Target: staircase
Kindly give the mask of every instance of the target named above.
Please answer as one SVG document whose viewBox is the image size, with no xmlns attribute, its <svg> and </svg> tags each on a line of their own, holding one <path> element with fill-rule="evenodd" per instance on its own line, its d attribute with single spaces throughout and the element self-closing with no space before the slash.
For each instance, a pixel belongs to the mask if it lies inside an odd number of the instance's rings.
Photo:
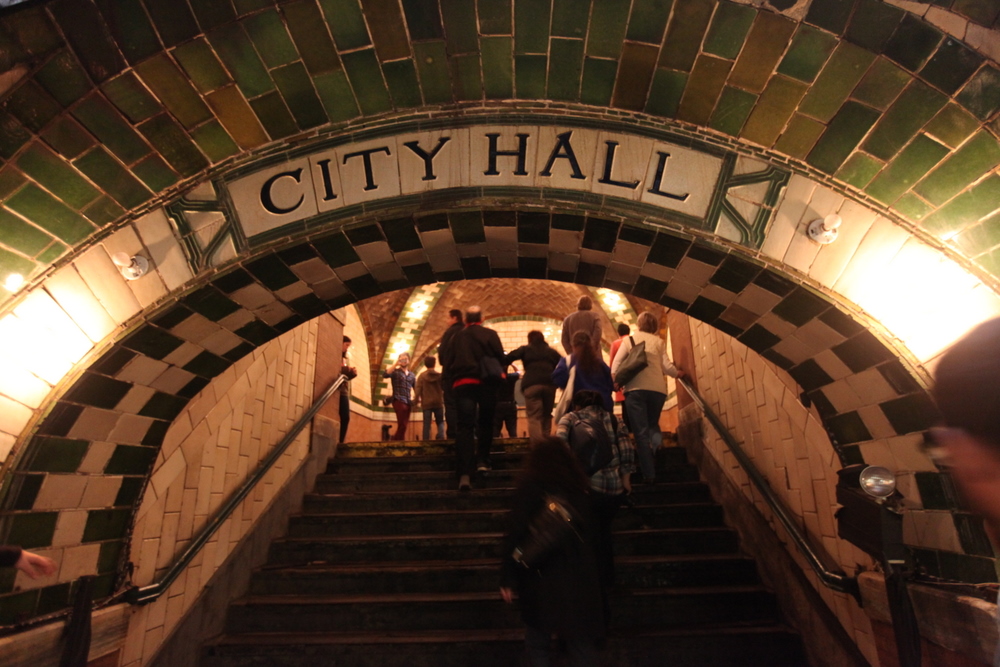
<svg viewBox="0 0 1000 667">
<path fill-rule="evenodd" d="M 273 542 L 268 563 L 254 574 L 249 595 L 230 604 L 225 634 L 205 648 L 201 667 L 242 667 L 250 665 L 376 667 L 510 667 L 522 665 L 522 625 L 516 607 L 504 604 L 498 595 L 498 548 L 507 507 L 526 442 L 508 439 L 493 457 L 494 470 L 481 477 L 470 494 L 455 490 L 452 449 L 440 443 L 385 443 L 343 446 L 304 504 L 302 515 L 292 517 L 286 538 Z M 782 624 L 774 597 L 761 586 L 754 562 L 740 554 L 735 533 L 724 525 L 722 513 L 679 447 L 660 450 L 658 483 L 635 490 L 636 509 L 622 509 L 616 524 L 616 566 L 618 586 L 612 595 L 611 631 L 602 664 L 610 666 L 806 666 L 800 638 Z"/>
</svg>

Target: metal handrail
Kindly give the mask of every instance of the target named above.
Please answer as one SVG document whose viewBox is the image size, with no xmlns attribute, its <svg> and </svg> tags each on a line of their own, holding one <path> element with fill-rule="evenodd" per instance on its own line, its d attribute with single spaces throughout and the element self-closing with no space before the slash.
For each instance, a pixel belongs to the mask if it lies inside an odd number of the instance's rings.
<svg viewBox="0 0 1000 667">
<path fill-rule="evenodd" d="M 299 419 L 240 488 L 231 495 L 197 536 L 193 539 L 160 580 L 148 585 L 129 589 L 125 595 L 125 601 L 131 604 L 142 605 L 152 602 L 165 592 L 245 498 L 263 478 L 308 423 L 348 378 L 341 374 Z"/>
<path fill-rule="evenodd" d="M 766 478 L 762 475 L 725 425 L 687 380 L 678 377 L 677 382 L 683 386 L 691 398 L 701 409 L 705 416 L 733 454 L 772 511 L 784 527 L 801 554 L 805 557 L 814 572 L 825 586 L 839 592 L 848 593 L 860 601 L 860 592 L 857 578 L 849 576 L 841 570 L 832 570 L 828 569 L 782 502 L 774 492 Z"/>
</svg>

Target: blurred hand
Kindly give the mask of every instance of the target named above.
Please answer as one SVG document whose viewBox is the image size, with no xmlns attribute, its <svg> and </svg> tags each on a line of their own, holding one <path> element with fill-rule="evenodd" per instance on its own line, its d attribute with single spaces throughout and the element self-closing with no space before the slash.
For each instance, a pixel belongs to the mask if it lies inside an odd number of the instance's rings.
<svg viewBox="0 0 1000 667">
<path fill-rule="evenodd" d="M 508 604 L 512 603 L 513 599 L 513 593 L 512 589 L 505 587 L 500 587 L 500 593 L 503 600 Z"/>
<path fill-rule="evenodd" d="M 33 579 L 53 574 L 57 568 L 57 564 L 52 559 L 45 557 L 23 550 L 21 555 L 15 566 L 19 570 L 23 572 L 29 577 Z"/>
</svg>

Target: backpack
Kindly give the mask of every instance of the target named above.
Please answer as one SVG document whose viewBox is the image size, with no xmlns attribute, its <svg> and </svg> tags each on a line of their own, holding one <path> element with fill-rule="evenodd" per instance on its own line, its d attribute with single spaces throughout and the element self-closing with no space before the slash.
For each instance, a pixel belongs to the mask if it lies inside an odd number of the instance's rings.
<svg viewBox="0 0 1000 667">
<path fill-rule="evenodd" d="M 614 452 L 611 438 L 601 418 L 581 418 L 575 413 L 571 413 L 572 417 L 569 425 L 568 440 L 571 449 L 580 461 L 588 477 L 603 469 L 613 460 Z M 612 422 L 614 427 L 614 416 L 612 415 Z"/>
</svg>

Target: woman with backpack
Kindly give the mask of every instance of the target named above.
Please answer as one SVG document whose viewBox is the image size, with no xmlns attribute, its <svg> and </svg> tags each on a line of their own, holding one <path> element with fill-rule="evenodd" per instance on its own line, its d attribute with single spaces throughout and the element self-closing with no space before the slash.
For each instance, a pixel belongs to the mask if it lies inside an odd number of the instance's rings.
<svg viewBox="0 0 1000 667">
<path fill-rule="evenodd" d="M 576 368 L 575 377 L 572 389 L 572 396 L 582 390 L 592 390 L 598 392 L 602 399 L 602 405 L 606 411 L 611 412 L 613 408 L 612 396 L 613 384 L 610 367 L 595 353 L 589 333 L 579 331 L 572 336 L 572 354 L 561 359 L 552 374 L 552 380 L 556 387 L 566 390 L 572 367 Z"/>
<path fill-rule="evenodd" d="M 557 426 L 557 437 L 568 445 L 580 461 L 589 477 L 591 510 L 594 518 L 595 544 L 605 617 L 609 617 L 608 589 L 615 584 L 612 524 L 620 507 L 631 492 L 630 476 L 635 470 L 635 451 L 624 423 L 603 408 L 603 399 L 596 391 L 583 390 L 576 393 L 572 400 L 572 411 L 563 416 Z"/>
<path fill-rule="evenodd" d="M 635 435 L 639 466 L 644 483 L 653 483 L 655 479 L 655 452 L 663 443 L 659 420 L 668 394 L 664 374 L 676 378 L 680 376 L 680 372 L 666 355 L 663 341 L 659 334 L 659 322 L 655 316 L 647 311 L 640 314 L 637 321 L 639 332 L 623 340 L 612 364 L 612 376 L 616 374 L 634 346 L 644 343 L 647 365 L 624 385 L 625 399 L 625 408 L 628 412 L 630 425 Z"/>
</svg>

